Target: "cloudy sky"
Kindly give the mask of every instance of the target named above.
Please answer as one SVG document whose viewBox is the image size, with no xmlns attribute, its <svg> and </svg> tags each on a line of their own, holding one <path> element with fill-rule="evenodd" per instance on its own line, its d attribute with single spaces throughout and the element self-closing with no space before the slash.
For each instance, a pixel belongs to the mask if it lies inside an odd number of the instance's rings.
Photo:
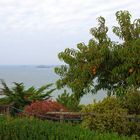
<svg viewBox="0 0 140 140">
<path fill-rule="evenodd" d="M 86 42 L 92 37 L 89 33 L 89 29 L 97 25 L 97 20 L 95 19 L 99 16 L 105 16 L 107 24 L 110 27 L 116 24 L 114 15 L 116 11 L 121 10 L 128 10 L 132 15 L 134 19 L 140 17 L 140 0 L 0 0 L 0 65 L 13 65 L 44 64 L 61 64 L 56 55 L 67 47 L 71 48 L 75 48 L 77 43 L 82 42 Z"/>
</svg>

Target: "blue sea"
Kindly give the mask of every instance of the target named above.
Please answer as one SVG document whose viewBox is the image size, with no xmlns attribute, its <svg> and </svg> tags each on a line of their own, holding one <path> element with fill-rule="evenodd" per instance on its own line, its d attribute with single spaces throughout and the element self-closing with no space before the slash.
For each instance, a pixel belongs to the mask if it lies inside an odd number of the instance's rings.
<svg viewBox="0 0 140 140">
<path fill-rule="evenodd" d="M 55 74 L 54 70 L 55 66 L 29 66 L 24 65 L 20 66 L 0 66 L 0 79 L 4 79 L 8 86 L 12 87 L 14 82 L 24 83 L 25 87 L 29 88 L 27 87 L 33 86 L 37 88 L 38 88 L 43 85 L 49 84 L 50 83 L 54 83 L 53 87 L 54 86 L 55 88 L 55 83 L 59 78 L 59 76 Z M 97 101 L 102 99 L 106 96 L 105 95 L 104 91 L 99 91 L 96 95 L 88 94 L 84 96 L 81 100 L 81 104 L 87 104 L 91 103 L 95 100 L 97 100 Z M 55 100 L 59 94 L 63 93 L 64 89 L 60 89 L 62 90 L 56 90 L 52 95 Z M 66 89 L 69 91 L 70 93 L 70 89 Z M 0 86 L 1 88 L 1 84 Z"/>
</svg>

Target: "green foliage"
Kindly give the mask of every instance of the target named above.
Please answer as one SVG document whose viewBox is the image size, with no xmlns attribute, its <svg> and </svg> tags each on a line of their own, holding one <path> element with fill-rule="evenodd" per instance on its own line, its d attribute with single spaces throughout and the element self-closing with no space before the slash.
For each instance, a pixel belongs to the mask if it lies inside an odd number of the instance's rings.
<svg viewBox="0 0 140 140">
<path fill-rule="evenodd" d="M 25 118 L 19 119 L 21 118 L 14 119 L 8 118 L 4 118 L 0 117 L 0 139 L 3 140 L 94 140 L 92 139 L 99 140 L 135 140 L 135 137 L 131 137 L 119 136 L 118 134 L 114 133 L 98 133 L 92 132 L 86 129 L 83 129 L 78 126 L 73 126 L 69 124 L 61 123 L 57 123 L 45 121 L 43 121 L 32 118 L 31 119 Z"/>
<path fill-rule="evenodd" d="M 130 130 L 129 135 L 134 135 L 138 137 L 140 140 L 140 122 L 129 122 L 129 128 Z M 139 118 L 140 120 L 140 117 Z"/>
<path fill-rule="evenodd" d="M 26 90 L 23 83 L 18 83 L 14 82 L 14 84 L 15 86 L 11 88 L 8 87 L 6 83 L 2 80 L 1 81 L 3 87 L 1 88 L 2 92 L 3 98 L 0 99 L 0 104 L 5 105 L 3 104 L 10 105 L 17 108 L 18 109 L 23 109 L 24 106 L 28 105 L 33 101 L 38 100 L 42 100 L 47 99 L 51 97 L 51 93 L 56 89 L 49 89 L 52 85 L 53 84 L 50 84 L 43 86 L 38 89 L 33 88 L 35 87 L 31 87 L 27 89 Z M 19 113 L 14 109 L 11 109 L 11 114 L 14 115 L 16 114 L 14 113 Z M 45 90 L 48 89 L 50 90 L 47 91 Z"/>
<path fill-rule="evenodd" d="M 58 102 L 65 106 L 67 108 L 69 109 L 67 110 L 74 111 L 79 111 L 80 109 L 79 105 L 80 101 L 76 99 L 75 95 L 74 94 L 70 94 L 66 92 L 68 91 L 64 90 L 64 93 L 60 94 L 62 95 L 59 95 L 57 99 L 56 98 L 57 102 Z"/>
<path fill-rule="evenodd" d="M 108 97 L 103 100 L 103 101 L 85 106 L 82 111 L 82 112 L 87 113 L 93 112 L 95 115 L 91 116 L 86 116 L 83 121 L 82 124 L 83 127 L 89 128 L 92 130 L 97 130 L 100 132 L 116 132 L 120 134 L 135 135 L 140 136 L 140 122 L 138 121 L 140 118 L 140 93 L 138 90 L 134 90 L 130 89 L 132 90 L 127 90 L 127 93 L 122 97 L 124 98 Z M 129 114 L 132 117 L 128 118 Z"/>
<path fill-rule="evenodd" d="M 67 86 L 72 89 L 72 92 L 75 93 L 76 98 L 79 99 L 85 94 L 89 92 L 93 92 L 94 93 L 101 89 L 109 90 L 110 94 L 115 94 L 117 88 L 127 89 L 129 87 L 133 86 L 136 88 L 140 88 L 140 56 L 139 58 L 140 50 L 140 19 L 137 19 L 131 22 L 131 16 L 128 11 L 118 11 L 116 14 L 116 19 L 118 22 L 118 26 L 113 26 L 113 33 L 120 38 L 120 42 L 115 42 L 110 39 L 107 34 L 108 32 L 108 28 L 105 24 L 105 20 L 102 16 L 98 18 L 98 27 L 91 28 L 90 32 L 93 37 L 88 44 L 80 43 L 77 45 L 77 49 L 66 49 L 58 55 L 59 59 L 65 62 L 67 64 L 60 67 L 55 68 L 55 72 L 61 77 L 57 82 L 57 87 L 60 88 Z M 96 80 L 96 83 L 92 82 Z"/>
<path fill-rule="evenodd" d="M 84 108 L 83 108 L 82 112 L 87 113 L 93 112 L 95 114 L 93 115 L 85 116 L 83 121 L 81 125 L 87 128 L 91 128 L 89 129 L 96 131 L 94 130 L 101 132 L 116 132 L 120 134 L 128 134 L 130 130 L 129 131 L 128 123 L 128 119 L 126 118 L 127 114 L 127 112 L 126 110 L 121 108 L 121 106 L 118 101 L 115 97 L 107 97 L 109 98 L 105 98 L 102 102 L 95 103 L 90 105 L 88 105 Z"/>
<path fill-rule="evenodd" d="M 131 90 L 127 90 L 127 92 L 123 98 L 121 99 L 121 103 L 122 107 L 127 109 L 129 114 L 133 114 L 140 115 L 140 91 L 135 89 L 129 89 Z"/>
</svg>

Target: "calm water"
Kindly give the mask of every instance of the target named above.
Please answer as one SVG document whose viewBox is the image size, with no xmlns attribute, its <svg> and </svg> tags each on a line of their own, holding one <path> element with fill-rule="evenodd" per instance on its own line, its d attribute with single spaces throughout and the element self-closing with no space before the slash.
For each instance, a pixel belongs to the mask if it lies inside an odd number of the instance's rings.
<svg viewBox="0 0 140 140">
<path fill-rule="evenodd" d="M 37 88 L 48 83 L 55 83 L 56 80 L 59 79 L 59 76 L 54 73 L 54 66 L 53 66 L 46 68 L 39 68 L 36 66 L 0 66 L 0 79 L 4 79 L 6 83 L 10 86 L 14 85 L 13 84 L 13 82 L 22 82 L 24 83 L 26 87 L 35 86 Z M 100 91 L 97 95 L 93 95 L 89 94 L 83 97 L 81 101 L 82 104 L 86 104 L 91 103 L 94 99 L 98 100 L 102 99 L 105 95 L 103 91 Z M 53 93 L 53 97 L 55 98 L 60 94 L 62 93 L 64 89 L 62 90 L 56 91 Z"/>
</svg>

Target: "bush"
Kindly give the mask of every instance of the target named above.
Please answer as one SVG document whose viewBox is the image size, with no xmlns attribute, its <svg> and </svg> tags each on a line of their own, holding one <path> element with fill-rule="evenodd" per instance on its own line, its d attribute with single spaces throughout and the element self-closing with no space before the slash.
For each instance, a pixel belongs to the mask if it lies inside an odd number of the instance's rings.
<svg viewBox="0 0 140 140">
<path fill-rule="evenodd" d="M 129 114 L 135 114 L 140 115 L 140 91 L 139 91 L 135 89 L 134 90 L 130 89 L 132 90 L 128 90 L 125 95 L 121 101 L 121 103 L 122 107 L 127 109 Z"/>
<path fill-rule="evenodd" d="M 127 114 L 127 111 L 124 109 L 122 109 L 120 104 L 118 100 L 114 97 L 107 97 L 101 102 L 96 103 L 89 105 L 88 105 L 81 111 L 85 113 L 92 112 L 95 114 L 94 116 L 90 115 L 89 116 L 85 116 L 83 121 L 81 125 L 92 130 L 94 130 L 102 132 L 116 132 L 120 134 L 128 134 L 130 130 L 129 131 L 128 123 L 128 119 L 126 118 Z"/>
<path fill-rule="evenodd" d="M 55 114 L 47 114 L 47 112 L 69 112 L 69 110 L 65 107 L 59 103 L 55 101 L 49 100 L 45 100 L 47 101 L 38 101 L 34 102 L 30 105 L 25 108 L 23 114 L 22 112 L 21 116 L 27 115 L 25 116 L 33 116 L 43 119 L 56 120 L 60 120 L 60 114 L 62 113 L 58 114 L 59 113 Z M 76 114 L 77 115 L 73 114 L 67 114 L 62 117 L 64 117 L 63 120 L 66 121 L 78 122 L 81 121 L 81 116 Z"/>
<path fill-rule="evenodd" d="M 139 123 L 137 122 L 129 122 L 130 134 L 131 135 L 135 135 L 139 136 L 139 140 L 140 138 L 140 121 Z"/>
<path fill-rule="evenodd" d="M 139 123 L 138 119 L 140 120 L 140 91 L 132 88 L 128 90 L 127 90 L 122 98 L 120 98 L 120 103 L 122 107 L 122 108 L 127 109 L 129 114 L 132 115 L 136 116 L 134 118 L 134 120 L 133 118 L 131 122 L 129 122 L 129 127 L 130 131 L 129 134 L 132 135 L 130 134 L 135 134 L 140 136 L 140 122 Z"/>
<path fill-rule="evenodd" d="M 45 116 L 47 112 L 55 112 L 64 111 L 68 111 L 64 106 L 57 102 L 52 100 L 46 100 L 44 101 L 36 101 L 31 103 L 31 105 L 25 107 L 24 112 L 24 114 L 27 114 L 33 116 L 31 115 L 36 116 L 41 116 L 39 115 Z"/>
<path fill-rule="evenodd" d="M 69 124 L 44 121 L 32 118 L 33 119 L 25 118 L 15 118 L 17 119 L 4 118 L 0 117 L 0 140 L 94 140 L 135 140 L 135 138 L 133 137 L 131 138 L 123 136 L 119 136 L 118 134 L 112 133 L 98 133 L 92 132 L 89 130 L 83 129 L 78 126 L 73 126 Z"/>
</svg>

